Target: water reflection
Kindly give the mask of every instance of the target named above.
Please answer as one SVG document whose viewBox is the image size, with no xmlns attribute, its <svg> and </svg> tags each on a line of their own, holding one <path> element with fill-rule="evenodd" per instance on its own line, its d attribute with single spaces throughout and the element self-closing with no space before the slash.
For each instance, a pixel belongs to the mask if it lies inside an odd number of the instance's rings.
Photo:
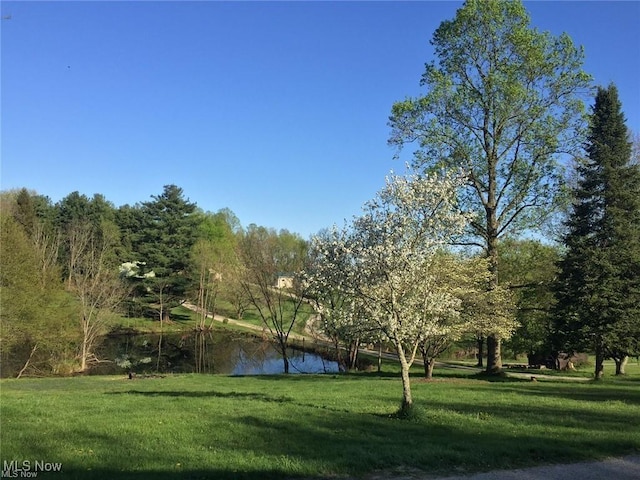
<svg viewBox="0 0 640 480">
<path fill-rule="evenodd" d="M 244 375 L 279 374 L 284 372 L 282 358 L 271 343 L 254 337 L 226 332 L 214 332 L 192 332 L 184 334 L 157 335 L 121 335 L 106 337 L 98 352 L 99 358 L 108 360 L 97 365 L 91 369 L 90 374 L 117 374 L 131 372 L 139 374 L 148 373 L 206 373 Z M 290 373 L 313 373 L 338 372 L 337 362 L 325 359 L 320 355 L 292 349 L 289 353 Z"/>
</svg>

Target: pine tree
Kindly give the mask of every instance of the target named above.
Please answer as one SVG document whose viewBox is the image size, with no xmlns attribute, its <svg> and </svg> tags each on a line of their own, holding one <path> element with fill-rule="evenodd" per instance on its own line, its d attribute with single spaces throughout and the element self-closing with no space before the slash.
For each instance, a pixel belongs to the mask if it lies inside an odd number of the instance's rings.
<svg viewBox="0 0 640 480">
<path fill-rule="evenodd" d="M 575 193 L 573 210 L 567 222 L 568 232 L 564 240 L 567 252 L 560 264 L 560 272 L 556 288 L 557 305 L 555 323 L 560 345 L 571 350 L 585 349 L 592 350 L 596 354 L 595 377 L 602 377 L 604 358 L 613 358 L 619 363 L 629 354 L 638 354 L 640 341 L 640 166 L 631 164 L 631 146 L 616 87 L 611 85 L 607 88 L 599 88 L 595 99 L 586 146 L 587 159 L 578 169 L 580 177 Z"/>
<path fill-rule="evenodd" d="M 168 319 L 170 309 L 184 300 L 192 280 L 191 271 L 191 250 L 196 240 L 198 218 L 194 215 L 197 205 L 184 198 L 182 189 L 174 185 L 167 185 L 160 196 L 152 196 L 152 201 L 143 203 L 137 216 L 140 222 L 138 230 L 131 240 L 134 259 L 141 267 L 138 278 L 145 277 L 138 292 L 147 306 L 148 313 L 152 313 L 161 320 Z"/>
</svg>

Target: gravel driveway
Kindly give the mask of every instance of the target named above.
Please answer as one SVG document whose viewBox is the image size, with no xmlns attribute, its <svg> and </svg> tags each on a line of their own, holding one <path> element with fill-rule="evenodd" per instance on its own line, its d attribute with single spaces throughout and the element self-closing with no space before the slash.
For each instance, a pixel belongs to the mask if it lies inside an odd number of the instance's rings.
<svg viewBox="0 0 640 480">
<path fill-rule="evenodd" d="M 640 455 L 633 455 L 620 458 L 613 458 L 602 461 L 536 467 L 513 470 L 496 471 L 470 475 L 439 477 L 430 480 L 610 480 L 640 480 Z"/>
</svg>

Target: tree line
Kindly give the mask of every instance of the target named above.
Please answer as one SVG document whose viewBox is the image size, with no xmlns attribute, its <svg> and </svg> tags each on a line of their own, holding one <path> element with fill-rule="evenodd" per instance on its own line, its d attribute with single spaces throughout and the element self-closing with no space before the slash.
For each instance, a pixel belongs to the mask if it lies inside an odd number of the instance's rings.
<svg viewBox="0 0 640 480">
<path fill-rule="evenodd" d="M 283 312 L 263 310 L 277 298 L 270 290 L 278 273 L 300 270 L 301 266 L 295 263 L 304 255 L 306 243 L 298 234 L 253 225 L 243 228 L 234 213 L 226 208 L 214 213 L 202 211 L 185 197 L 182 188 L 168 184 L 160 194 L 148 201 L 116 208 L 100 193 L 90 198 L 75 191 L 54 204 L 46 197 L 24 189 L 2 193 L 1 233 L 2 355 L 22 359 L 22 372 L 61 373 L 84 371 L 96 360 L 94 351 L 114 315 L 155 319 L 161 325 L 171 321 L 171 310 L 178 305 L 191 301 L 198 313 L 197 329 L 208 329 L 221 297 L 232 305 L 238 319 L 250 308 L 257 308 L 269 328 L 284 322 Z M 280 309 L 290 308 L 291 297 L 280 296 Z"/>
</svg>

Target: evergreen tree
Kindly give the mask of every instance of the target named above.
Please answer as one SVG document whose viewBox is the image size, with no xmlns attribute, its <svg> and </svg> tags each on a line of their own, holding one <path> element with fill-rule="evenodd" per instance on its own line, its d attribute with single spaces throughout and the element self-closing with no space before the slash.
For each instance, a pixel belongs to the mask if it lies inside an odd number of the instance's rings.
<svg viewBox="0 0 640 480">
<path fill-rule="evenodd" d="M 140 224 L 138 230 L 131 240 L 134 257 L 131 261 L 139 262 L 140 270 L 134 278 L 144 279 L 138 290 L 139 295 L 143 298 L 147 311 L 152 312 L 161 320 L 168 318 L 170 309 L 184 300 L 193 280 L 190 275 L 191 263 L 191 250 L 197 238 L 198 217 L 194 214 L 197 205 L 184 198 L 182 189 L 174 185 L 166 185 L 161 195 L 152 197 L 153 201 L 142 203 L 138 217 Z"/>
<path fill-rule="evenodd" d="M 557 303 L 555 322 L 560 347 L 591 350 L 596 354 L 595 377 L 600 378 L 603 372 L 603 359 L 609 357 L 622 361 L 626 355 L 639 352 L 640 334 L 640 166 L 631 164 L 631 146 L 616 87 L 611 84 L 607 89 L 599 88 L 595 100 L 586 147 L 587 159 L 578 169 L 579 181 L 576 189 L 573 210 L 567 222 L 568 232 L 564 240 L 567 252 L 560 264 L 560 272 L 556 288 Z"/>
</svg>

